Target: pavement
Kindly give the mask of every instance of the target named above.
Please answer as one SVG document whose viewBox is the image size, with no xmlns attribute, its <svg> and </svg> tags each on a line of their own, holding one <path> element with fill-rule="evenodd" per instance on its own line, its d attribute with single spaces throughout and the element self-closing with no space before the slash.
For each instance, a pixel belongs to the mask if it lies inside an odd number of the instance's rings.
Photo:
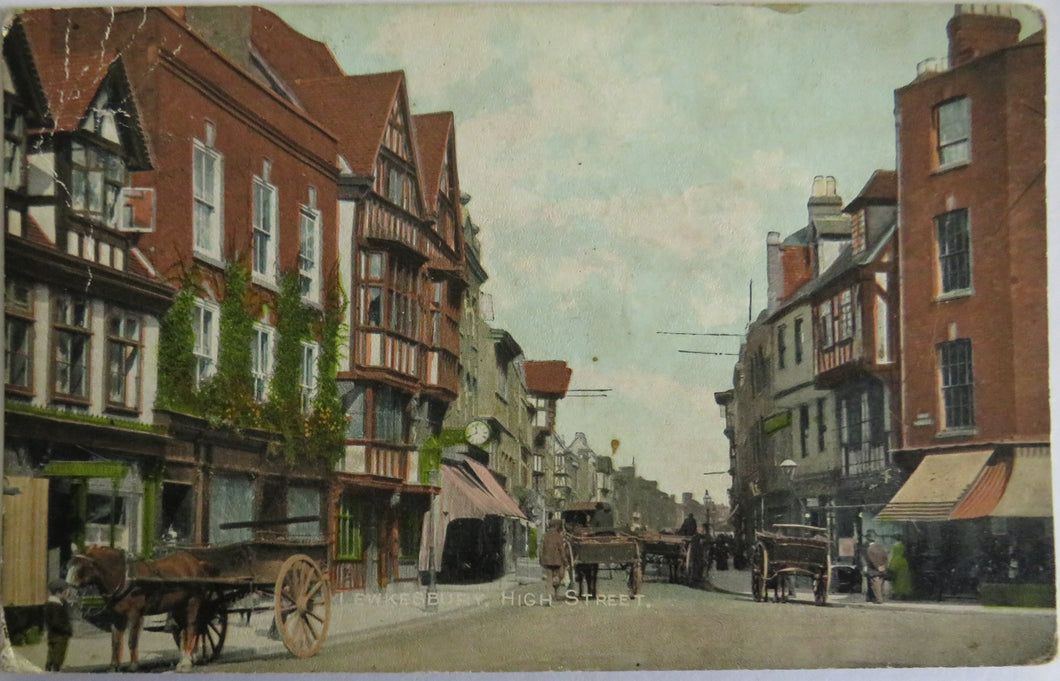
<svg viewBox="0 0 1060 681">
<path fill-rule="evenodd" d="M 962 598 L 946 598 L 941 601 L 892 600 L 885 596 L 884 602 L 879 604 L 867 601 L 864 593 L 839 593 L 831 592 L 828 597 L 828 606 L 836 606 L 917 612 L 937 612 L 974 614 L 986 612 L 996 613 L 1002 611 L 1042 613 L 1048 610 L 1040 608 L 1021 608 L 981 605 L 977 600 Z M 711 570 L 707 578 L 707 586 L 717 591 L 745 596 L 751 600 L 751 570 L 731 570 Z M 809 578 L 797 578 L 795 586 L 795 600 L 813 602 L 813 594 Z"/>
<path fill-rule="evenodd" d="M 440 620 L 475 609 L 484 609 L 501 603 L 503 597 L 522 586 L 542 582 L 542 570 L 535 560 L 522 558 L 517 561 L 516 570 L 493 582 L 473 584 L 439 584 L 434 595 L 428 598 L 427 587 L 407 583 L 385 593 L 348 592 L 333 594 L 325 646 L 336 645 L 339 640 L 360 637 L 432 620 Z M 251 615 L 247 622 L 237 615 L 230 615 L 226 638 L 220 657 L 221 662 L 291 655 L 280 640 L 270 637 L 270 627 L 274 615 L 271 608 Z M 110 634 L 77 619 L 64 665 L 63 672 L 104 672 L 109 666 L 111 651 Z M 179 660 L 179 653 L 170 633 L 145 631 L 140 635 L 140 671 L 171 670 Z M 36 644 L 16 647 L 13 651 L 30 663 L 43 669 L 47 651 L 44 640 Z M 122 655 L 123 668 L 128 662 L 127 644 Z"/>
</svg>

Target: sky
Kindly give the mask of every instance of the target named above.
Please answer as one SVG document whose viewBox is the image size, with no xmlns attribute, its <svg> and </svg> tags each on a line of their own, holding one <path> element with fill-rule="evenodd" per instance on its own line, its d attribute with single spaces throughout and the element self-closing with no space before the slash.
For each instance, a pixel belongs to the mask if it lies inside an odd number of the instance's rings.
<svg viewBox="0 0 1060 681">
<path fill-rule="evenodd" d="M 562 359 L 573 369 L 572 389 L 608 388 L 607 398 L 566 397 L 558 407 L 558 432 L 568 441 L 581 431 L 598 454 L 608 454 L 617 438 L 616 466 L 636 462 L 637 472 L 679 498 L 684 491 L 726 502 L 729 476 L 704 474 L 728 469 L 728 446 L 714 393 L 731 388 L 735 356 L 678 352 L 738 353 L 739 337 L 663 335 L 659 332 L 741 334 L 765 303 L 765 240 L 771 230 L 786 235 L 807 224 L 806 204 L 814 175 L 833 175 L 845 202 L 854 198 L 875 169 L 895 169 L 894 90 L 914 80 L 918 61 L 947 55 L 946 23 L 953 13 L 953 3 L 766 6 L 687 4 L 375 4 L 268 6 L 296 29 L 327 44 L 348 74 L 404 70 L 413 113 L 454 111 L 460 189 L 473 197 L 467 208 L 478 227 L 495 310 L 494 326 L 511 332 L 529 360 Z M 1027 34 L 1040 26 L 1033 11 L 1017 11 Z"/>
</svg>

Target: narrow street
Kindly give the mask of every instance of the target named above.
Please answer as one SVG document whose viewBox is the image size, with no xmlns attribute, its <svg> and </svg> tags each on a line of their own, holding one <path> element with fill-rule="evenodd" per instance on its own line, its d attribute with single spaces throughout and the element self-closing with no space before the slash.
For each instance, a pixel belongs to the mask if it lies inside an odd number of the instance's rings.
<svg viewBox="0 0 1060 681">
<path fill-rule="evenodd" d="M 541 606 L 543 591 L 536 585 L 525 585 L 487 600 L 483 606 L 369 635 L 331 638 L 316 657 L 299 660 L 286 655 L 229 663 L 222 659 L 210 667 L 210 672 L 352 672 L 611 670 L 949 666 L 1020 665 L 1048 659 L 1054 646 L 1055 610 L 999 609 L 995 611 L 920 612 L 888 611 L 833 605 L 821 609 L 803 600 L 787 604 L 756 604 L 746 596 L 698 590 L 662 583 L 646 583 L 641 598 L 629 601 L 618 578 L 600 580 L 602 600 L 598 603 L 562 602 Z"/>
</svg>

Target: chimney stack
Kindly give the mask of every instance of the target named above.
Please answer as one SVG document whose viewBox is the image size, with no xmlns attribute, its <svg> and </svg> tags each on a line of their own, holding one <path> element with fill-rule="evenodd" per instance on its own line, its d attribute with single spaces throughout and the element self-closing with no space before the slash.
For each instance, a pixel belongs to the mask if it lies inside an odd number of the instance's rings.
<svg viewBox="0 0 1060 681">
<path fill-rule="evenodd" d="M 1010 8 L 999 5 L 955 5 L 955 13 L 946 26 L 949 39 L 949 68 L 955 68 L 976 58 L 1016 44 L 1019 39 L 1021 25 L 1019 21 L 1011 16 Z"/>
<path fill-rule="evenodd" d="M 772 311 L 778 308 L 784 289 L 784 271 L 782 259 L 781 238 L 778 232 L 772 231 L 767 234 L 767 310 Z"/>
</svg>

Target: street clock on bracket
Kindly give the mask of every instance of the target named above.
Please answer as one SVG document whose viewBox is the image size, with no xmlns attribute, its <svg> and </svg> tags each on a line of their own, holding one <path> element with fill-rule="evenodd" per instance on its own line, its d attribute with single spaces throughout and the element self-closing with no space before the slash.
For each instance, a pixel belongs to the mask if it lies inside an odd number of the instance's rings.
<svg viewBox="0 0 1060 681">
<path fill-rule="evenodd" d="M 476 420 L 469 423 L 465 429 L 465 438 L 469 444 L 476 446 L 480 446 L 491 440 L 492 432 L 490 426 L 486 421 L 480 420 Z"/>
</svg>

